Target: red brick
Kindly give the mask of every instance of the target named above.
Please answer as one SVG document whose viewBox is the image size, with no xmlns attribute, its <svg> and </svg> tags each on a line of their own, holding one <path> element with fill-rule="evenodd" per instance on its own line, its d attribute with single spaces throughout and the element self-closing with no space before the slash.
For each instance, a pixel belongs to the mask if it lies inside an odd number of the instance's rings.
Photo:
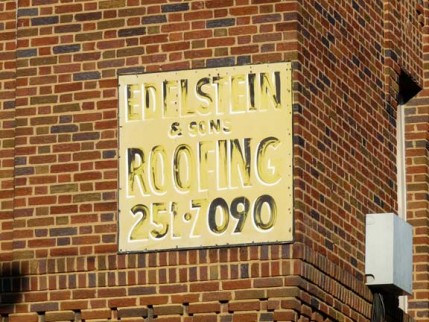
<svg viewBox="0 0 429 322">
<path fill-rule="evenodd" d="M 78 91 L 82 90 L 82 83 L 75 82 L 77 83 L 72 83 L 57 85 L 55 87 L 55 91 L 56 93 L 71 92 Z"/>
<path fill-rule="evenodd" d="M 234 322 L 243 321 L 257 321 L 257 313 L 234 313 L 232 321 Z"/>
<path fill-rule="evenodd" d="M 70 312 L 46 312 L 45 317 L 45 321 L 49 322 L 53 321 L 70 320 L 74 319 L 75 315 L 76 314 L 72 311 L 68 311 Z"/>
<path fill-rule="evenodd" d="M 185 285 L 176 284 L 174 285 L 164 285 L 160 286 L 159 290 L 161 294 L 166 294 L 182 293 L 187 291 L 188 289 L 189 288 Z"/>
<path fill-rule="evenodd" d="M 232 0 L 210 0 L 206 2 L 206 7 L 210 9 L 219 8 L 232 7 L 234 3 L 234 1 Z"/>
<path fill-rule="evenodd" d="M 164 322 L 181 322 L 181 318 L 179 317 L 164 317 L 160 316 L 162 317 L 157 318 L 157 321 Z"/>
<path fill-rule="evenodd" d="M 218 313 L 221 311 L 221 307 L 220 303 L 216 302 L 208 302 L 206 303 L 192 303 L 189 305 L 188 312 L 192 314 L 201 313 Z"/>
<path fill-rule="evenodd" d="M 87 299 L 94 298 L 96 295 L 96 290 L 92 289 L 83 289 L 79 290 L 73 290 L 72 293 L 72 298 L 75 299 Z"/>
<path fill-rule="evenodd" d="M 37 322 L 38 320 L 38 316 L 35 312 L 34 314 L 13 314 L 9 316 L 9 321 L 12 322 Z"/>
<path fill-rule="evenodd" d="M 54 45 L 59 43 L 59 38 L 55 36 L 50 36 L 52 37 L 37 37 L 31 40 L 31 46 L 35 47 L 40 46 Z"/>
<path fill-rule="evenodd" d="M 228 311 L 232 312 L 243 311 L 259 311 L 260 309 L 260 302 L 259 300 L 255 300 L 253 301 L 243 301 L 237 302 L 239 301 L 229 302 L 228 305 Z"/>
<path fill-rule="evenodd" d="M 184 310 L 183 306 L 181 305 L 164 305 L 160 306 L 154 306 L 153 311 L 154 314 L 158 316 L 167 315 L 182 315 Z"/>
<path fill-rule="evenodd" d="M 271 278 L 267 278 L 255 279 L 253 285 L 257 288 L 279 287 L 284 285 L 283 279 L 282 277 L 278 277 L 278 278 L 273 277 Z"/>
<path fill-rule="evenodd" d="M 61 256 L 75 256 L 78 254 L 78 250 L 77 247 L 66 247 L 62 248 L 51 248 L 49 252 L 50 255 L 54 257 Z"/>
<path fill-rule="evenodd" d="M 86 300 L 74 300 L 72 301 L 62 301 L 61 304 L 61 310 L 83 310 L 88 308 L 89 306 L 88 301 Z"/>
<path fill-rule="evenodd" d="M 295 321 L 298 317 L 296 312 L 290 311 L 286 311 L 288 312 L 274 312 L 274 319 L 278 321 Z"/>
<path fill-rule="evenodd" d="M 251 288 L 251 280 L 232 280 L 230 281 L 223 281 L 222 284 L 223 289 L 227 290 L 242 289 L 247 289 Z"/>
<path fill-rule="evenodd" d="M 87 310 L 83 310 L 81 311 L 81 315 L 82 319 L 88 320 L 95 319 L 109 319 L 111 316 L 111 310 L 109 309 L 89 309 Z"/>
<path fill-rule="evenodd" d="M 140 299 L 140 304 L 143 305 L 161 305 L 169 303 L 169 296 L 165 295 L 151 295 L 149 296 L 141 296 Z"/>
<path fill-rule="evenodd" d="M 196 314 L 198 315 L 193 315 L 193 316 L 189 318 L 184 320 L 186 322 L 217 322 L 218 320 L 217 315 L 209 314 Z"/>
<path fill-rule="evenodd" d="M 114 299 L 108 300 L 108 303 L 109 307 L 117 307 L 115 308 L 121 307 L 125 307 L 136 306 L 136 299 L 134 298 L 124 298 L 120 299 Z"/>
</svg>

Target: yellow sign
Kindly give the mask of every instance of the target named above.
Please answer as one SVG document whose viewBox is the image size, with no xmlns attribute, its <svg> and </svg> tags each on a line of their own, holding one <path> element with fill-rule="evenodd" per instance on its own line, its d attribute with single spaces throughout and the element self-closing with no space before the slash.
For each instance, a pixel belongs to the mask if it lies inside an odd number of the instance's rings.
<svg viewBox="0 0 429 322">
<path fill-rule="evenodd" d="M 119 193 L 119 252 L 129 252 L 184 248 L 209 247 L 223 245 L 276 242 L 292 241 L 293 204 L 293 188 L 292 165 L 293 155 L 292 132 L 292 107 L 291 68 L 290 63 L 269 64 L 120 76 L 119 135 L 120 140 Z"/>
</svg>

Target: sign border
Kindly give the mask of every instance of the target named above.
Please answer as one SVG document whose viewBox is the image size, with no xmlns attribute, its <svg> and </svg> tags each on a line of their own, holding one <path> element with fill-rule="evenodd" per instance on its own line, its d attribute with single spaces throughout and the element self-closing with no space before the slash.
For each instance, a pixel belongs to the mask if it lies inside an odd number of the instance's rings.
<svg viewBox="0 0 429 322">
<path fill-rule="evenodd" d="M 117 233 L 117 238 L 118 254 L 124 254 L 142 253 L 165 252 L 176 250 L 189 250 L 208 249 L 225 248 L 249 246 L 271 245 L 288 244 L 295 242 L 295 227 L 294 214 L 295 210 L 294 181 L 294 152 L 293 109 L 294 100 L 293 97 L 293 82 L 292 75 L 293 71 L 291 62 L 275 62 L 273 63 L 255 64 L 212 67 L 207 67 L 194 69 L 176 70 L 155 72 L 131 73 L 126 73 L 118 74 L 118 111 L 117 115 L 118 125 L 117 129 L 118 151 L 118 159 L 117 178 L 118 182 L 117 195 L 117 210 L 118 208 L 117 219 L 118 226 Z M 291 115 L 290 119 L 291 139 L 291 171 L 291 209 L 289 214 L 291 217 L 291 238 L 287 240 L 283 240 L 262 242 L 256 242 L 254 241 L 242 243 L 230 243 L 210 245 L 204 245 L 184 247 L 179 246 L 168 248 L 131 250 L 127 249 L 121 249 L 121 215 L 120 190 L 122 189 L 120 180 L 121 176 L 121 130 L 122 126 L 120 112 L 119 108 L 123 107 L 122 99 L 123 95 L 121 89 L 121 78 L 133 76 L 140 77 L 147 75 L 188 72 L 206 70 L 212 73 L 221 70 L 240 68 L 248 68 L 266 66 L 270 69 L 274 65 L 279 65 L 286 69 L 288 73 L 290 93 L 290 102 L 286 105 L 290 106 L 290 111 L 288 111 Z"/>
</svg>

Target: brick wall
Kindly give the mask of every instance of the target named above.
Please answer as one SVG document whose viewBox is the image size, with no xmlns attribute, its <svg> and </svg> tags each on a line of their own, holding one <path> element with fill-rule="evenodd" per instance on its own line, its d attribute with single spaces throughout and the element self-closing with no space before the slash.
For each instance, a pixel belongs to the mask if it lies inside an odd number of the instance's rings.
<svg viewBox="0 0 429 322">
<path fill-rule="evenodd" d="M 296 150 L 296 169 L 300 188 L 296 194 L 296 213 L 297 237 L 313 249 L 339 263 L 344 270 L 355 274 L 358 279 L 363 280 L 364 262 L 364 218 L 367 213 L 383 212 L 394 206 L 394 187 L 389 183 L 394 173 L 393 157 L 386 152 L 394 140 L 392 128 L 384 112 L 383 103 L 384 93 L 382 68 L 375 67 L 382 62 L 383 28 L 381 19 L 366 23 L 365 16 L 381 16 L 384 8 L 376 2 L 370 4 L 353 2 L 346 5 L 307 1 L 303 6 L 303 35 L 301 65 L 303 80 L 297 100 L 299 104 L 296 114 L 296 134 L 299 140 L 299 146 Z M 383 139 L 377 137 L 381 128 Z"/>
<path fill-rule="evenodd" d="M 370 315 L 371 294 L 364 284 L 364 220 L 367 213 L 392 211 L 396 209 L 395 162 L 395 112 L 398 74 L 402 67 L 420 83 L 422 78 L 420 23 L 417 2 L 383 1 L 312 1 L 241 0 L 193 1 L 127 0 L 73 2 L 54 0 L 22 0 L 15 9 L 15 1 L 2 1 L 0 5 L 10 15 L 0 22 L 0 45 L 7 49 L 0 74 L 2 98 L 1 182 L 7 193 L 2 198 L 1 234 L 2 266 L 0 321 L 144 321 L 253 321 L 326 320 L 367 321 Z M 263 63 L 292 60 L 294 87 L 295 241 L 291 244 L 117 255 L 117 148 L 118 74 Z M 406 33 L 397 33 L 397 16 L 408 21 Z"/>
<path fill-rule="evenodd" d="M 426 90 L 419 97 L 411 101 L 409 105 L 406 109 L 406 133 L 407 177 L 408 209 L 407 214 L 409 222 L 415 227 L 414 234 L 414 294 L 409 303 L 410 313 L 416 320 L 427 320 L 429 317 L 429 300 L 427 296 L 427 291 L 429 288 L 427 273 L 428 253 L 428 234 L 429 200 L 428 196 L 429 186 L 429 156 L 428 152 L 429 144 L 429 139 L 428 135 L 429 131 L 429 102 Z"/>
<path fill-rule="evenodd" d="M 377 1 L 369 3 L 353 0 L 348 7 L 338 3 L 328 5 L 324 2 L 307 1 L 303 5 L 303 39 L 299 58 L 302 75 L 297 100 L 300 104 L 295 112 L 297 141 L 302 148 L 296 149 L 296 170 L 299 176 L 296 197 L 296 212 L 297 236 L 314 249 L 341 263 L 343 268 L 363 281 L 364 261 L 365 214 L 396 211 L 396 133 L 395 124 L 399 75 L 402 67 L 420 83 L 422 75 L 420 26 L 414 7 L 418 3 L 385 2 Z M 399 25 L 395 19 L 404 15 L 413 21 L 409 23 L 408 38 L 395 28 Z"/>
<path fill-rule="evenodd" d="M 15 105 L 15 84 L 16 70 L 15 61 L 16 35 L 16 6 L 15 2 L 0 2 L 0 12 L 2 13 L 0 17 L 0 193 L 0 261 L 4 261 L 11 260 L 12 250 L 13 201 L 14 189 L 13 173 L 14 159 L 14 141 L 15 133 L 14 129 Z"/>
<path fill-rule="evenodd" d="M 429 303 L 427 293 L 429 286 L 429 279 L 427 276 L 427 264 L 429 260 L 427 255 L 428 243 L 428 227 L 429 206 L 428 202 L 429 180 L 429 156 L 428 152 L 429 144 L 429 125 L 428 95 L 427 90 L 428 82 L 427 63 L 429 58 L 427 45 L 428 41 L 428 31 L 429 3 L 423 0 L 418 7 L 419 13 L 419 21 L 422 26 L 423 47 L 422 50 L 422 62 L 424 67 L 423 78 L 423 86 L 424 90 L 414 99 L 408 103 L 405 110 L 406 136 L 407 192 L 407 214 L 408 220 L 414 227 L 414 294 L 410 297 L 409 308 L 409 313 L 415 320 L 426 321 L 429 317 Z"/>
</svg>

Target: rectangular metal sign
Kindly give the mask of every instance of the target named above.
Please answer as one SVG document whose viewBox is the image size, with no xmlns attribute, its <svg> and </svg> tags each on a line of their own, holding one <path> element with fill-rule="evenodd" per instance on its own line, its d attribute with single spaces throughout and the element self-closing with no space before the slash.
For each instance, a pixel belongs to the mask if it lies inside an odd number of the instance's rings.
<svg viewBox="0 0 429 322">
<path fill-rule="evenodd" d="M 293 207 L 293 187 L 292 164 L 293 159 L 291 63 L 268 64 L 119 76 L 119 155 L 119 252 L 151 251 L 168 249 L 206 247 L 255 243 L 286 242 L 292 241 Z"/>
</svg>

